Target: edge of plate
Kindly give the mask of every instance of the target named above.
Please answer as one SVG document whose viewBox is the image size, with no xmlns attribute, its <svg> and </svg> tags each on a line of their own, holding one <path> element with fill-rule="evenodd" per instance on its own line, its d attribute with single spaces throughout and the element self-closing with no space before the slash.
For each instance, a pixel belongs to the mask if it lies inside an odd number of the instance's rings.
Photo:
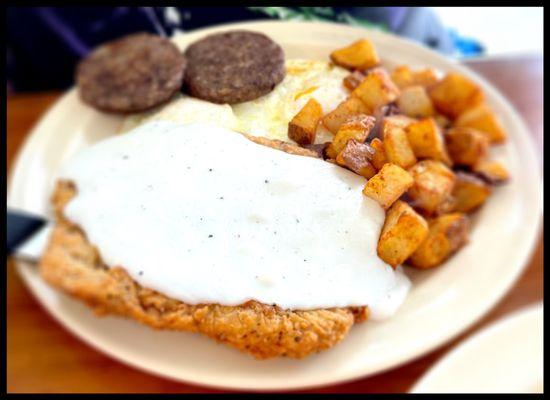
<svg viewBox="0 0 550 400">
<path fill-rule="evenodd" d="M 130 357 L 123 358 L 115 353 L 100 347 L 75 328 L 71 326 L 61 314 L 43 303 L 17 262 L 18 270 L 26 286 L 42 306 L 59 322 L 81 340 L 97 350 L 125 364 L 154 375 L 182 382 L 220 389 L 266 391 L 308 389 L 344 383 L 382 373 L 403 364 L 411 362 L 451 341 L 478 321 L 497 304 L 500 299 L 507 293 L 525 269 L 528 261 L 533 254 L 541 228 L 542 190 L 538 187 L 530 186 L 538 201 L 532 210 L 538 214 L 527 239 L 523 241 L 524 245 L 519 249 L 518 262 L 522 266 L 514 271 L 501 285 L 477 312 L 465 319 L 462 324 L 455 324 L 455 328 L 447 330 L 429 343 L 424 343 L 413 353 L 405 357 L 395 357 L 374 370 L 343 375 L 319 382 L 314 381 L 284 386 L 229 384 L 231 383 L 213 384 L 199 379 L 187 380 L 167 371 L 149 369 Z M 265 26 L 285 25 L 310 26 L 326 25 L 359 33 L 364 32 L 377 36 L 382 40 L 398 40 L 433 58 L 437 58 L 441 62 L 453 64 L 454 69 L 472 78 L 495 98 L 513 118 L 521 131 L 529 138 L 529 131 L 521 117 L 510 103 L 491 83 L 469 68 L 447 59 L 437 53 L 409 40 L 383 32 L 333 23 L 257 20 L 253 22 L 222 24 L 185 32 L 183 34 L 206 34 L 226 29 L 244 28 L 261 30 Z M 10 188 L 18 170 L 23 155 L 32 143 L 33 134 L 45 123 L 45 116 L 61 104 L 75 89 L 73 87 L 59 98 L 44 114 L 34 126 L 22 145 L 12 164 L 12 170 L 8 179 L 8 204 L 10 197 Z M 524 150 L 531 155 L 528 159 L 533 171 L 537 171 L 537 180 L 542 184 L 536 160 L 536 153 L 533 141 L 527 139 L 524 143 Z"/>
</svg>

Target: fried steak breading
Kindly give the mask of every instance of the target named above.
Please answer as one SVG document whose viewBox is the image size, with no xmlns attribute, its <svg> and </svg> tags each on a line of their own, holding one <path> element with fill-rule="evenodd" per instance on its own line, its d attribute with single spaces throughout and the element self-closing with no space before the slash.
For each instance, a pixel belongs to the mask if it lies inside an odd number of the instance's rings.
<svg viewBox="0 0 550 400">
<path fill-rule="evenodd" d="M 78 191 L 73 182 L 59 181 L 52 198 L 57 222 L 49 244 L 40 264 L 40 271 L 46 281 L 69 294 L 86 302 L 98 315 L 113 314 L 132 318 L 153 328 L 197 332 L 248 353 L 259 359 L 265 359 L 280 356 L 300 358 L 331 347 L 344 338 L 353 324 L 366 319 L 369 310 L 365 307 L 336 308 L 301 311 L 291 311 L 253 301 L 237 306 L 225 306 L 217 304 L 190 305 L 141 286 L 128 275 L 122 266 L 108 268 L 102 261 L 98 250 L 90 243 L 81 229 L 63 216 L 64 207 Z M 316 157 L 315 152 L 287 143 L 244 135 L 256 143 L 269 146 L 293 154 Z"/>
</svg>

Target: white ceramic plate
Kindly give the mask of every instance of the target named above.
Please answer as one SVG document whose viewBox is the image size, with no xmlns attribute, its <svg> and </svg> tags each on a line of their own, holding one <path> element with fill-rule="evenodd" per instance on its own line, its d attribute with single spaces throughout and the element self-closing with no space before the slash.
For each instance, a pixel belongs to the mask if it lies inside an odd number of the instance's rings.
<svg viewBox="0 0 550 400">
<path fill-rule="evenodd" d="M 475 218 L 470 244 L 443 266 L 431 271 L 407 271 L 414 285 L 409 297 L 394 317 L 384 322 L 369 322 L 355 327 L 344 341 L 332 349 L 299 361 L 284 359 L 259 361 L 198 335 L 174 332 L 157 332 L 131 321 L 113 317 L 97 318 L 84 306 L 53 290 L 41 280 L 33 267 L 21 263 L 19 269 L 24 280 L 37 298 L 51 314 L 76 335 L 97 349 L 125 363 L 164 377 L 216 387 L 267 390 L 295 389 L 336 383 L 370 375 L 399 365 L 422 355 L 446 342 L 476 321 L 496 303 L 512 285 L 528 260 L 539 228 L 542 197 L 535 153 L 525 126 L 509 103 L 487 82 L 469 70 L 413 43 L 385 34 L 343 25 L 293 22 L 257 22 L 222 26 L 189 33 L 183 40 L 189 42 L 210 33 L 231 28 L 243 28 L 264 32 L 282 45 L 288 58 L 326 59 L 331 51 L 361 37 L 371 38 L 388 68 L 400 63 L 461 72 L 482 86 L 490 104 L 498 113 L 510 136 L 510 141 L 495 152 L 495 157 L 503 160 L 513 176 L 510 184 L 499 188 Z M 50 212 L 48 201 L 55 173 L 60 163 L 78 150 L 113 134 L 121 120 L 117 117 L 104 115 L 82 104 L 74 88 L 58 101 L 37 125 L 22 149 L 12 174 L 8 203 L 19 208 L 40 213 Z"/>
<path fill-rule="evenodd" d="M 471 337 L 453 350 L 434 366 L 428 372 L 412 389 L 412 393 L 543 393 L 543 305 L 539 304 L 517 312 L 493 324 Z"/>
</svg>

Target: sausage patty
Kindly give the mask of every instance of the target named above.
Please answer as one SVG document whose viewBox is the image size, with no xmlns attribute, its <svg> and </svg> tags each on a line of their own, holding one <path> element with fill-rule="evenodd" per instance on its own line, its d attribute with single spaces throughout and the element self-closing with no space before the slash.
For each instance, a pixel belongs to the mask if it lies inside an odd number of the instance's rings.
<svg viewBox="0 0 550 400">
<path fill-rule="evenodd" d="M 185 86 L 191 95 L 211 102 L 232 104 L 252 100 L 270 92 L 285 76 L 284 53 L 280 46 L 263 34 L 246 31 L 229 31 L 224 33 L 210 35 L 190 45 L 185 52 L 188 65 L 185 78 Z"/>
<path fill-rule="evenodd" d="M 100 46 L 91 52 L 77 67 L 76 79 L 80 92 L 81 98 L 87 103 L 101 110 L 124 113 L 143 111 L 156 106 L 170 99 L 182 86 L 186 63 L 184 57 L 176 46 L 166 38 L 147 33 L 137 33 L 112 41 Z"/>
</svg>

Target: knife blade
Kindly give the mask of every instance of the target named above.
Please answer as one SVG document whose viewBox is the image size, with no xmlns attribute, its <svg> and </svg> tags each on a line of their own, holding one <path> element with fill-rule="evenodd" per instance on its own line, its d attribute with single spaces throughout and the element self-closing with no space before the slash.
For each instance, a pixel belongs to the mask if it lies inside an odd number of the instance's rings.
<svg viewBox="0 0 550 400">
<path fill-rule="evenodd" d="M 26 212 L 7 209 L 7 244 L 8 256 L 12 256 L 27 261 L 37 262 L 40 258 L 46 246 L 53 227 L 53 224 L 44 217 Z"/>
</svg>

